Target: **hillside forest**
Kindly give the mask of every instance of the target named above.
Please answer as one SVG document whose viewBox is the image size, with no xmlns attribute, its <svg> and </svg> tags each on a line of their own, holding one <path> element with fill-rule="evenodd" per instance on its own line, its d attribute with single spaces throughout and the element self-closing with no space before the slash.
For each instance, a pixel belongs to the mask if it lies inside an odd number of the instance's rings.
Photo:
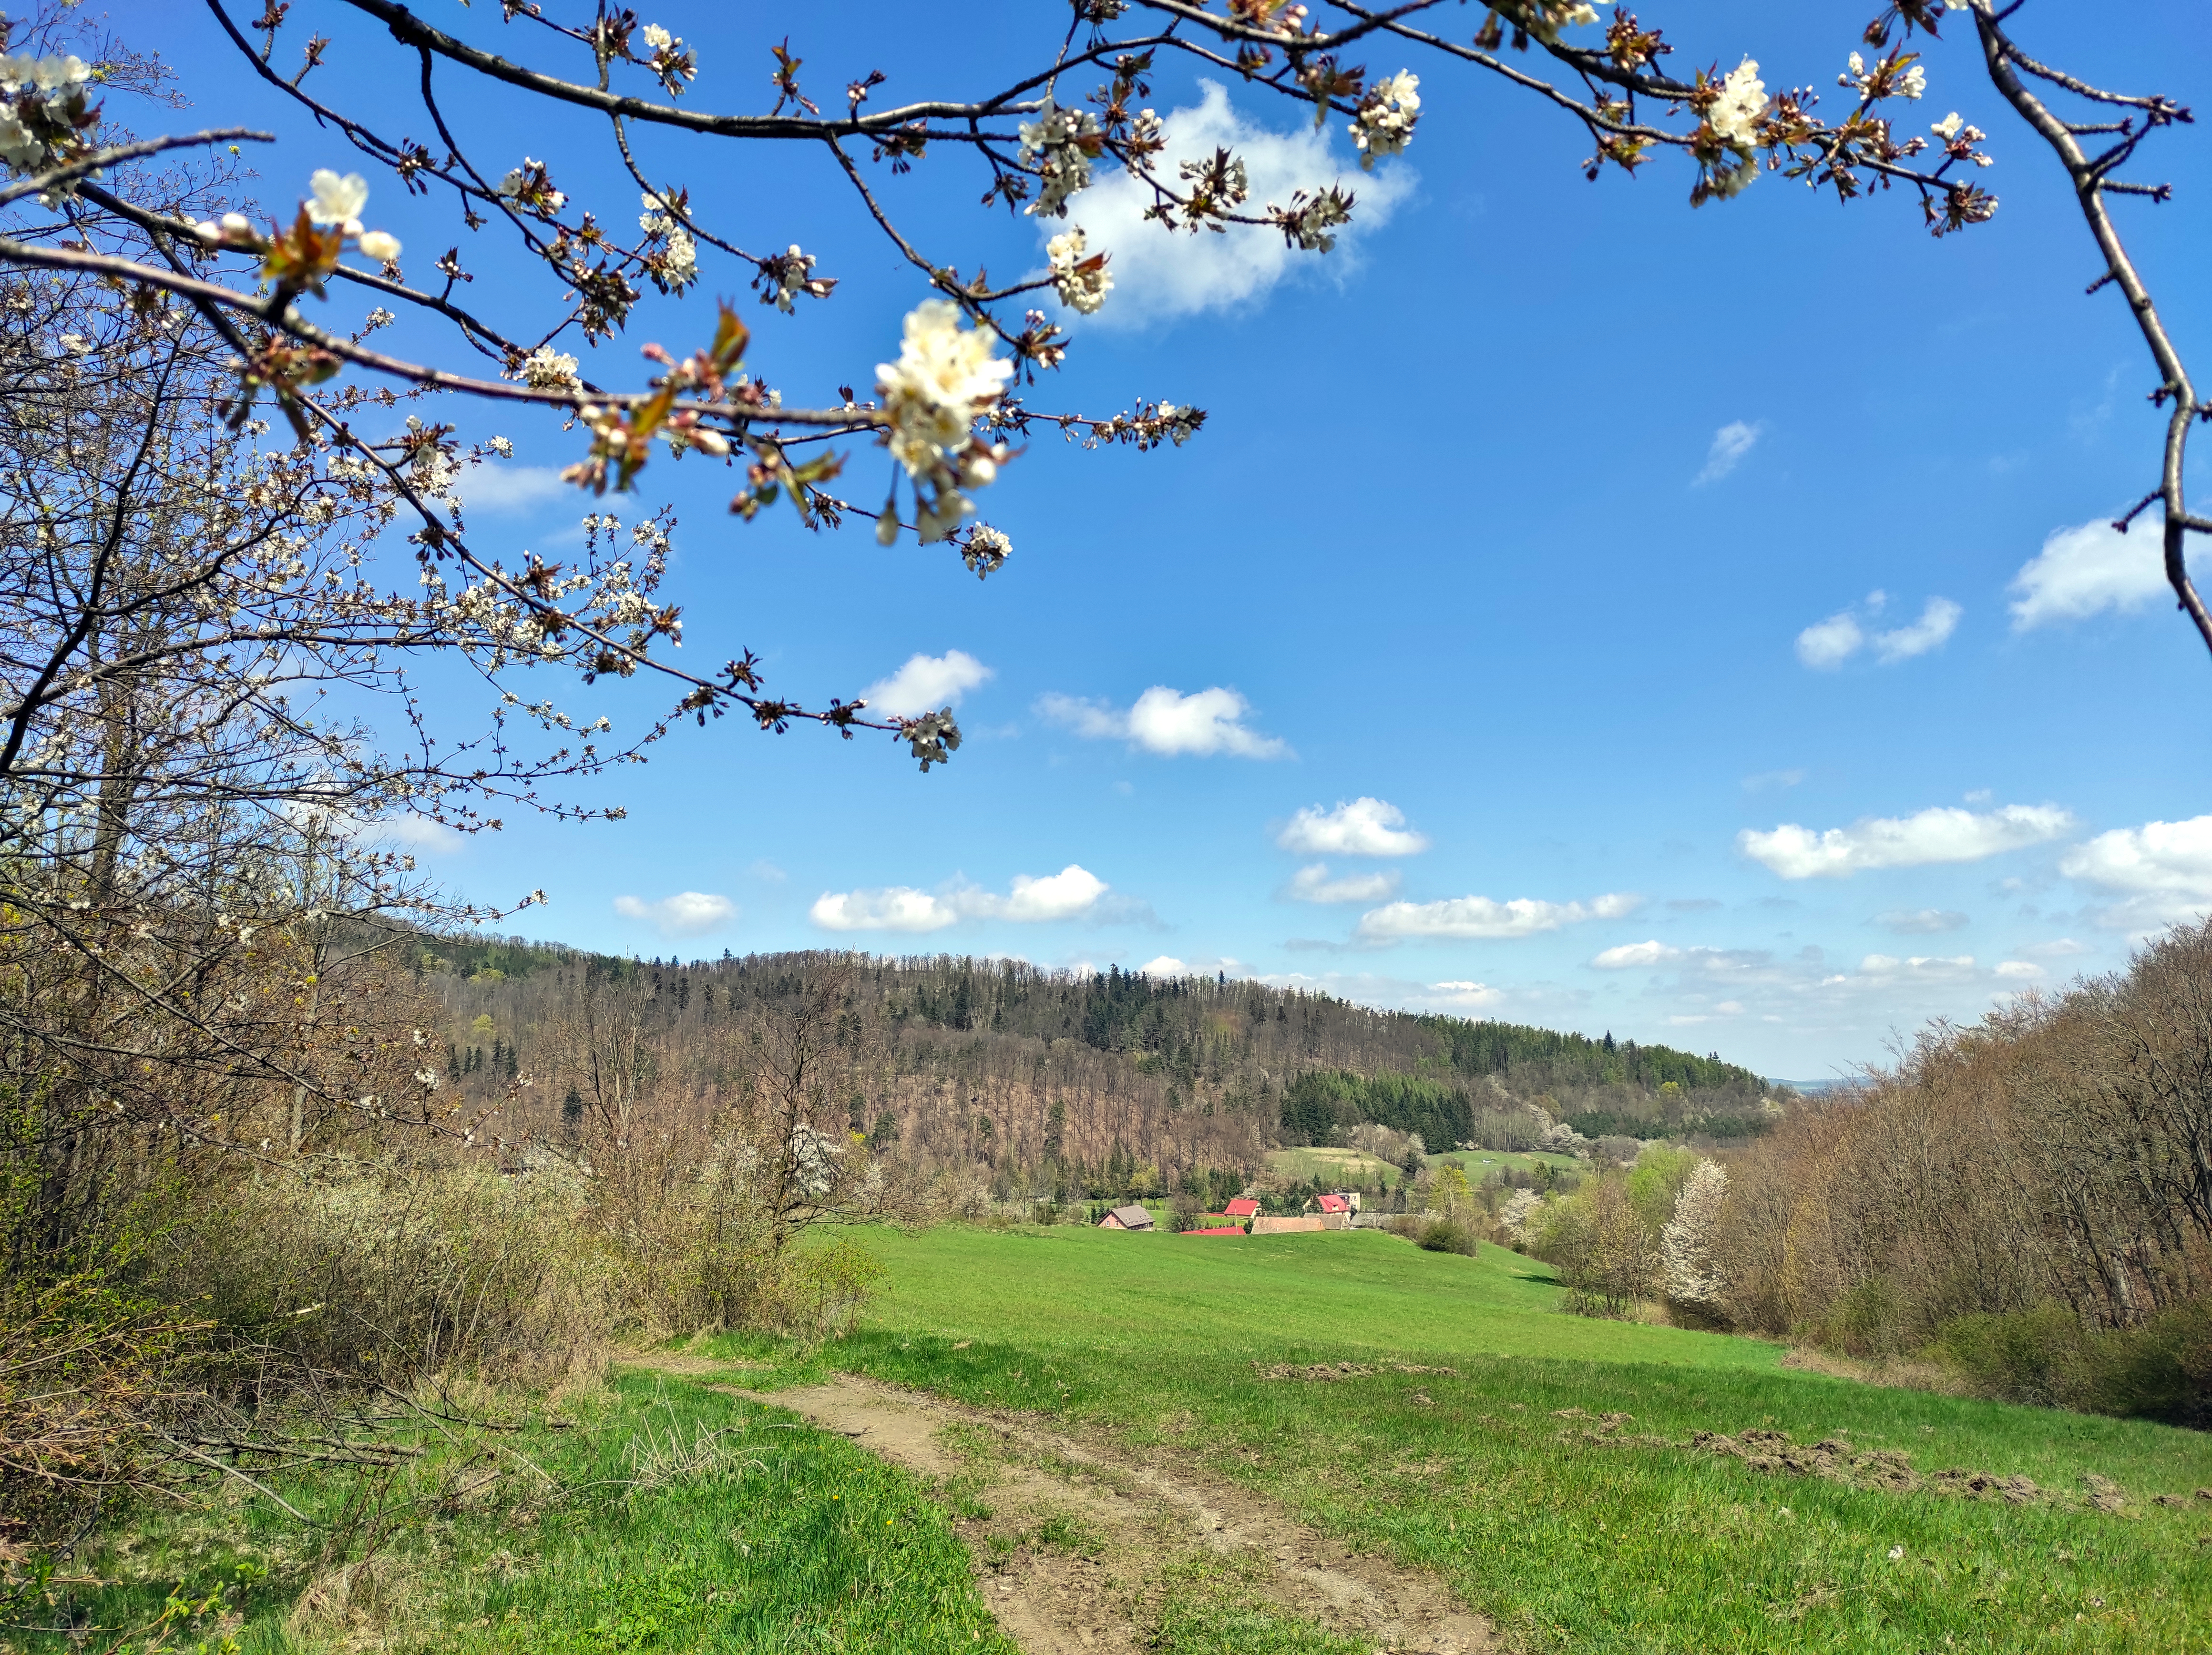
<svg viewBox="0 0 2212 1655">
<path fill-rule="evenodd" d="M 573 1143 L 609 1082 L 588 1030 L 623 1029 L 630 1085 L 659 1118 L 698 1122 L 715 1114 L 738 1075 L 726 1036 L 826 973 L 841 985 L 834 1040 L 854 1058 L 846 1095 L 830 1100 L 848 1132 L 928 1172 L 972 1171 L 996 1200 L 1018 1196 L 1064 1202 L 1174 1192 L 1231 1194 L 1261 1173 L 1266 1152 L 1280 1145 L 1340 1143 L 1369 1123 L 1442 1150 L 1476 1143 L 1522 1149 L 1556 1122 L 1590 1137 L 1625 1132 L 1701 1142 L 1740 1140 L 1767 1129 L 1773 1113 L 1760 1078 L 1712 1056 L 1510 1024 L 1373 1010 L 1322 994 L 1200 978 L 1157 979 L 1117 968 L 1079 977 L 1012 961 L 802 954 L 639 961 L 514 942 L 439 942 L 421 950 L 419 973 L 443 1005 L 447 1077 L 483 1116 L 479 1137 L 504 1153 Z"/>
</svg>

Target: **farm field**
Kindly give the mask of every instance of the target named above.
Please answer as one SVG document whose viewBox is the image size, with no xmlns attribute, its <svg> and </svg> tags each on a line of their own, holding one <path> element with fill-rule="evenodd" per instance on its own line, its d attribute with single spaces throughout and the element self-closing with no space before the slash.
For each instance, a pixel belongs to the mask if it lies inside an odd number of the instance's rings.
<svg viewBox="0 0 2212 1655">
<path fill-rule="evenodd" d="M 723 1349 L 780 1361 L 767 1386 L 846 1369 L 988 1408 L 1030 1411 L 1249 1488 L 1353 1548 L 1438 1572 L 1515 1646 L 1528 1650 L 2173 1651 L 2197 1648 L 2212 1618 L 2212 1501 L 2152 1502 L 2212 1485 L 2212 1437 L 2160 1427 L 1876 1387 L 1784 1367 L 1773 1344 L 1668 1328 L 1594 1321 L 1558 1314 L 1543 1268 L 1501 1249 L 1464 1259 L 1365 1232 L 1243 1240 L 948 1228 L 873 1243 L 889 1269 L 884 1295 L 860 1332 L 805 1360 L 739 1339 Z M 1776 1474 L 1679 1446 L 1698 1432 L 1762 1430 L 1902 1453 L 1923 1477 L 1951 1469 L 2031 1478 L 2041 1492 L 2023 1504 Z M 2085 1476 L 2117 1483 L 2125 1504 L 2113 1513 L 2085 1504 Z M 1274 1373 L 1323 1361 L 1364 1369 L 1329 1381 Z"/>
<path fill-rule="evenodd" d="M 1318 1146 L 1279 1149 L 1267 1153 L 1267 1161 L 1270 1170 L 1286 1179 L 1300 1182 L 1341 1182 L 1350 1185 L 1395 1188 L 1401 1178 L 1401 1169 L 1366 1151 Z M 1566 1169 L 1578 1165 L 1571 1155 L 1483 1150 L 1455 1150 L 1426 1156 L 1426 1164 L 1432 1168 L 1448 1162 L 1460 1163 L 1475 1180 L 1489 1171 L 1515 1170 L 1528 1173 L 1541 1163 Z"/>
<path fill-rule="evenodd" d="M 1483 1175 L 1494 1171 L 1534 1172 L 1540 1166 L 1547 1166 L 1558 1171 L 1588 1166 L 1568 1155 L 1543 1152 L 1513 1152 L 1491 1149 L 1455 1150 L 1426 1156 L 1426 1163 L 1431 1169 L 1448 1163 L 1460 1164 L 1473 1180 L 1479 1183 Z"/>
</svg>

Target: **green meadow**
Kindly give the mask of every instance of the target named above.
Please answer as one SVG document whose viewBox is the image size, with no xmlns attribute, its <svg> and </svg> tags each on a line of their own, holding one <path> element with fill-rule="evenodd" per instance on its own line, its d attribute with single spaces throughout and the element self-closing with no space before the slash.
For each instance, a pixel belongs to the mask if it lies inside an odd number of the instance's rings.
<svg viewBox="0 0 2212 1655">
<path fill-rule="evenodd" d="M 1401 1169 L 1366 1151 L 1325 1147 L 1283 1149 L 1267 1153 L 1267 1160 L 1270 1171 L 1296 1182 L 1342 1182 L 1351 1185 L 1394 1189 L 1401 1179 Z M 1472 1180 L 1479 1184 L 1486 1174 L 1510 1170 L 1531 1173 L 1540 1165 L 1571 1169 L 1579 1164 L 1571 1155 L 1478 1149 L 1433 1154 L 1425 1158 L 1431 1168 L 1449 1162 L 1462 1166 Z"/>
<path fill-rule="evenodd" d="M 315 1527 L 245 1497 L 125 1524 L 83 1552 L 84 1581 L 0 1640 L 39 1651 L 324 1652 L 799 1652 L 1012 1653 L 976 1588 L 957 1485 L 932 1486 L 789 1416 L 711 1388 L 722 1382 L 770 1391 L 846 1370 L 1048 1419 L 1059 1429 L 1241 1484 L 1354 1549 L 1437 1572 L 1517 1651 L 2201 1652 L 2212 1626 L 2212 1499 L 2154 1503 L 2212 1485 L 2212 1437 L 2160 1427 L 1866 1385 L 1783 1367 L 1781 1347 L 1743 1338 L 1563 1315 L 1545 1269 L 1507 1251 L 1430 1254 L 1379 1232 L 1252 1239 L 1115 1234 L 1073 1227 L 866 1232 L 886 1270 L 879 1298 L 852 1335 L 819 1348 L 741 1334 L 692 1343 L 684 1375 L 622 1370 L 611 1385 L 556 1399 L 478 1398 L 508 1429 L 468 1432 L 426 1422 L 417 1458 L 379 1488 L 301 1473 L 271 1482 Z M 2056 1497 L 2020 1505 L 1774 1474 L 1679 1446 L 1697 1432 L 1753 1428 L 1903 1452 L 1923 1475 L 1954 1468 L 2028 1477 Z M 1144 1636 L 1168 1655 L 1352 1655 L 1352 1646 L 1218 1588 L 1166 1591 Z M 2118 1484 L 2125 1505 L 2100 1512 L 2081 1498 L 2087 1475 Z M 1589 1440 L 1603 1414 L 1633 1416 L 1611 1428 L 1646 1446 Z"/>
<path fill-rule="evenodd" d="M 809 1361 L 933 1389 L 970 1403 L 1046 1412 L 1240 1482 L 1352 1544 L 1438 1570 L 1520 1648 L 1601 1651 L 2175 1651 L 2205 1648 L 2212 1621 L 2212 1500 L 2151 1503 L 2212 1484 L 2212 1438 L 2164 1427 L 1873 1386 L 1784 1367 L 1779 1346 L 1731 1337 L 1565 1316 L 1541 1265 L 1487 1246 L 1476 1258 L 1421 1252 L 1387 1234 L 1357 1232 L 1252 1240 L 946 1228 L 875 1242 L 888 1270 L 884 1294 L 862 1331 Z M 1569 1409 L 1634 1416 L 1626 1431 L 1682 1441 L 1696 1432 L 1764 1428 L 1904 1452 L 1923 1475 L 1954 1468 L 2028 1477 L 2059 1498 L 2022 1505 L 1753 1472 L 1737 1461 L 1668 1448 L 1590 1444 Z M 1374 1365 L 1378 1372 L 1333 1382 L 1269 1377 L 1270 1367 L 1324 1361 Z M 2116 1514 L 2086 1508 L 2080 1494 L 2089 1474 L 2118 1483 L 2127 1504 Z M 1389 1362 L 1455 1373 L 1399 1373 Z"/>
</svg>

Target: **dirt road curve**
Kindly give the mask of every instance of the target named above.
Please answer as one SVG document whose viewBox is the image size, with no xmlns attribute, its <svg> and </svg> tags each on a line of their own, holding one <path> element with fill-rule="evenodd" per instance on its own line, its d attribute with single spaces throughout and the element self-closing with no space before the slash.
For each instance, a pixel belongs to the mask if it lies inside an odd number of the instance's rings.
<svg viewBox="0 0 2212 1655">
<path fill-rule="evenodd" d="M 1033 1420 L 981 1411 L 861 1379 L 842 1376 L 825 1385 L 767 1393 L 718 1386 L 757 1402 L 793 1410 L 908 1470 L 973 1490 L 969 1515 L 957 1525 L 976 1555 L 981 1586 L 1005 1629 L 1030 1655 L 1105 1655 L 1146 1648 L 1148 1622 L 1168 1579 L 1188 1577 L 1193 1553 L 1231 1573 L 1237 1593 L 1256 1606 L 1272 1603 L 1336 1633 L 1401 1655 L 1472 1655 L 1494 1647 L 1486 1623 L 1460 1607 L 1440 1579 L 1371 1556 L 1358 1556 L 1245 1490 L 1182 1469 L 1170 1470 L 1052 1432 Z M 1084 1537 L 1073 1543 L 1048 1537 L 1073 1531 Z"/>
</svg>

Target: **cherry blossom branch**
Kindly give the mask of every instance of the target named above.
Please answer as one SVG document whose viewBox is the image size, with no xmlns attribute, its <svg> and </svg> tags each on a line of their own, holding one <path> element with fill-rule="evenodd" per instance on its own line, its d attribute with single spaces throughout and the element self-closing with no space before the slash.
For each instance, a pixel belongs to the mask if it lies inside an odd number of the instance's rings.
<svg viewBox="0 0 2212 1655">
<path fill-rule="evenodd" d="M 2111 283 L 2119 287 L 2162 379 L 2153 402 L 2172 401 L 2163 448 L 2159 497 L 2164 504 L 2163 554 L 2166 575 L 2181 610 L 2189 615 L 2209 651 L 2212 651 L 2212 615 L 2188 573 L 2185 540 L 2190 530 L 2209 528 L 2186 511 L 2185 481 L 2186 450 L 2193 422 L 2208 411 L 2200 403 L 2185 363 L 2111 217 L 2103 196 L 2120 187 L 2105 178 L 2105 168 L 2084 151 L 2075 131 L 2027 88 L 2017 71 L 2021 58 L 1987 0 L 1978 0 L 1972 9 L 1991 82 L 2003 97 L 2055 151 L 2072 179 L 2078 203 L 2106 265 L 2097 287 Z M 2154 124 L 2190 120 L 2190 112 L 2162 99 L 2130 99 L 2106 94 L 2096 100 L 2142 108 Z M 2039 77 L 2089 98 L 2094 92 L 2038 66 Z M 2118 524 L 2124 533 L 2128 518 Z"/>
</svg>

